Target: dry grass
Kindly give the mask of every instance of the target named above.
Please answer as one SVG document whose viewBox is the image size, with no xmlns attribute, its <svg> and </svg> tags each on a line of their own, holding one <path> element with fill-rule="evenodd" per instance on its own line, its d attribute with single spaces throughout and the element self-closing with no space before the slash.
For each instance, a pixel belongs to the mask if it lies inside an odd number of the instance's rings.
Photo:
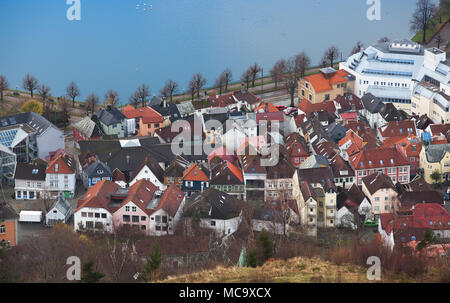
<svg viewBox="0 0 450 303">
<path fill-rule="evenodd" d="M 369 282 L 366 277 L 366 268 L 350 265 L 336 265 L 316 258 L 308 259 L 310 258 L 297 257 L 286 261 L 280 260 L 269 261 L 261 267 L 256 268 L 238 267 L 218 267 L 214 270 L 202 271 L 196 273 L 174 277 L 170 277 L 162 282 L 173 283 L 309 283 L 313 282 L 334 283 L 360 283 Z"/>
</svg>

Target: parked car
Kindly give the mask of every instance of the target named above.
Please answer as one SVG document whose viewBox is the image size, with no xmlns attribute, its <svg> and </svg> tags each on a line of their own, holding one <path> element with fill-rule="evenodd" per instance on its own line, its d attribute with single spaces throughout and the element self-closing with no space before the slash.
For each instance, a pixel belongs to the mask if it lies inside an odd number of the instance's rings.
<svg viewBox="0 0 450 303">
<path fill-rule="evenodd" d="M 276 108 L 281 111 L 283 111 L 289 107 L 282 105 L 277 105 Z"/>
</svg>

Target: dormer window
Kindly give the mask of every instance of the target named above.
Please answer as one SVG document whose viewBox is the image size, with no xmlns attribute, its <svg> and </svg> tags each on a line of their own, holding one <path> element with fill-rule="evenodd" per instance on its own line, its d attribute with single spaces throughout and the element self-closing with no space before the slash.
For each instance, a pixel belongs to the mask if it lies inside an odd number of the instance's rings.
<svg viewBox="0 0 450 303">
<path fill-rule="evenodd" d="M 383 160 L 380 160 L 380 164 L 383 165 Z"/>
</svg>

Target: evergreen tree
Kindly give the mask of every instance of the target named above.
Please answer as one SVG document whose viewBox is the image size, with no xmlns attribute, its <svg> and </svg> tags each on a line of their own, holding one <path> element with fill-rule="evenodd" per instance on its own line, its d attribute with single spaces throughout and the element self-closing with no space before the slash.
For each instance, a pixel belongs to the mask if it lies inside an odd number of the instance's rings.
<svg viewBox="0 0 450 303">
<path fill-rule="evenodd" d="M 83 265 L 81 281 L 81 283 L 98 283 L 105 276 L 102 273 L 94 271 L 94 263 L 91 259 Z"/>
</svg>

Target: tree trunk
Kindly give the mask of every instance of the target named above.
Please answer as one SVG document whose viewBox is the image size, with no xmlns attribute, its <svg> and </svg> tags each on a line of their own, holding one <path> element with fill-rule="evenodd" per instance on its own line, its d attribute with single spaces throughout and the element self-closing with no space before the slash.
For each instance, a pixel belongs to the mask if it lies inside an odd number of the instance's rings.
<svg viewBox="0 0 450 303">
<path fill-rule="evenodd" d="M 423 30 L 423 37 L 422 42 L 425 43 L 426 43 L 426 31 L 427 27 L 428 26 L 424 25 Z"/>
<path fill-rule="evenodd" d="M 291 97 L 291 107 L 294 107 L 294 97 L 295 91 L 290 93 Z"/>
</svg>

